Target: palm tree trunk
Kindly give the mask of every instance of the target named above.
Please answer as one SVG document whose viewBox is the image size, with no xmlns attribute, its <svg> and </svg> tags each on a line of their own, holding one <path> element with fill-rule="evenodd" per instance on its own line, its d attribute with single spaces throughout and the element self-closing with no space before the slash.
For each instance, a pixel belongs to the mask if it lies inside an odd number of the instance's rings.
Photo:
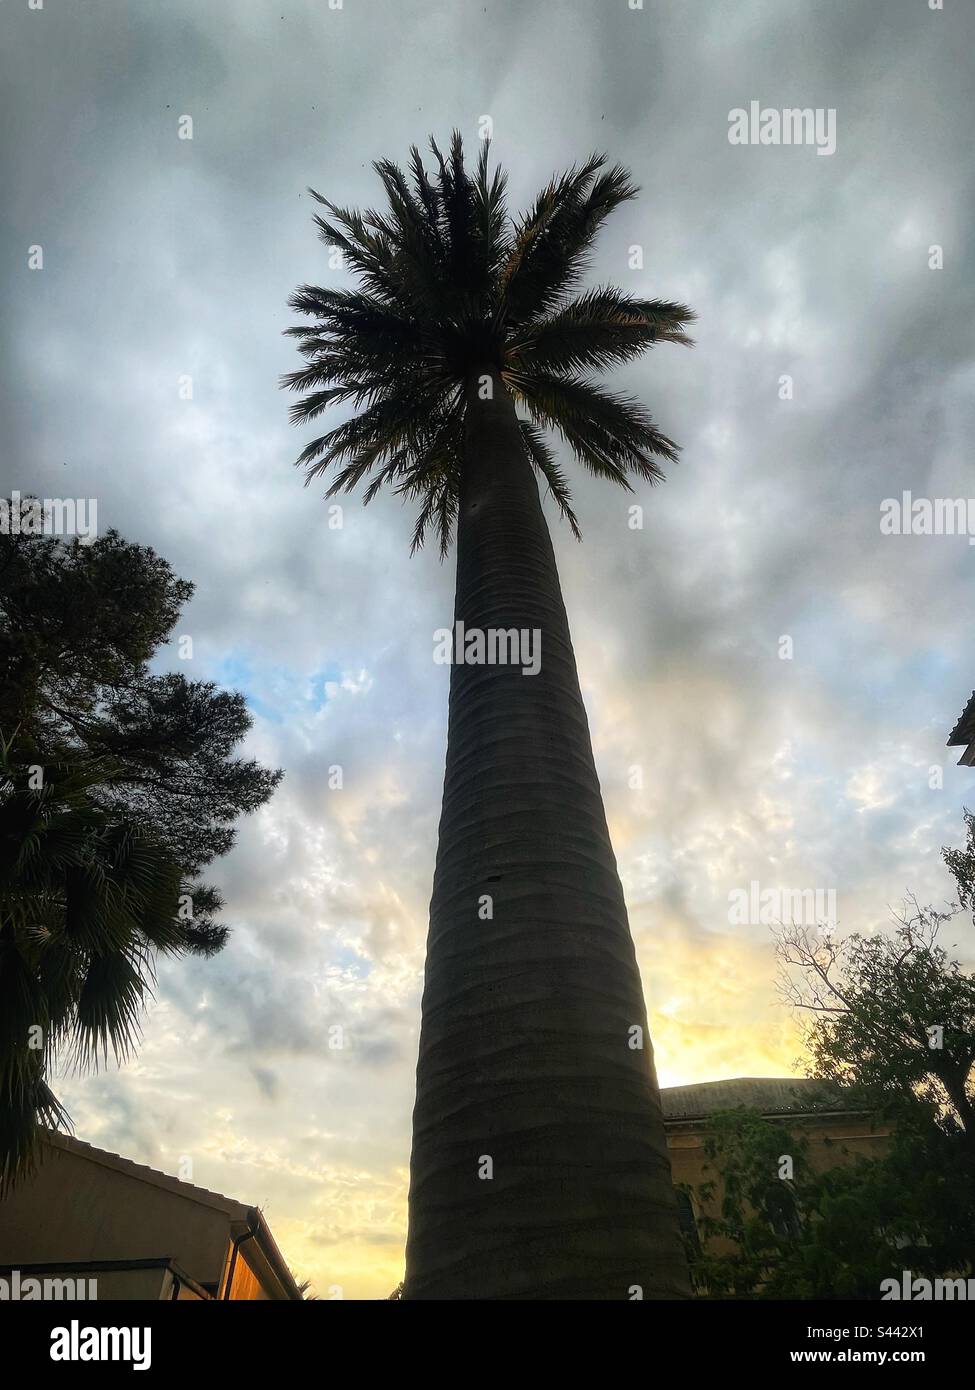
<svg viewBox="0 0 975 1390">
<path fill-rule="evenodd" d="M 541 670 L 530 676 L 517 664 L 452 665 L 446 774 L 428 941 L 411 1168 L 410 1217 L 404 1298 L 618 1299 L 686 1297 L 688 1285 L 639 974 L 597 778 L 551 541 L 511 399 L 495 370 L 485 366 L 468 387 L 465 460 L 458 521 L 455 619 L 469 629 L 528 629 L 540 633 Z M 493 400 L 480 400 L 478 380 L 492 382 Z"/>
</svg>

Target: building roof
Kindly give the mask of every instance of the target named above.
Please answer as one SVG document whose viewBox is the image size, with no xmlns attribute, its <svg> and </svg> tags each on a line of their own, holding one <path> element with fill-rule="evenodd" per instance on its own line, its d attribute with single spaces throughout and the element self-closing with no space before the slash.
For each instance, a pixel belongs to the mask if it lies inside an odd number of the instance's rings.
<svg viewBox="0 0 975 1390">
<path fill-rule="evenodd" d="M 782 1078 L 740 1078 L 661 1088 L 661 1097 L 664 1120 L 668 1122 L 680 1120 L 703 1119 L 717 1112 L 742 1107 L 755 1110 L 766 1116 L 819 1113 L 852 1108 L 842 1088 L 814 1078 Z"/>
<path fill-rule="evenodd" d="M 958 720 L 947 741 L 947 746 L 967 745 L 975 741 L 975 692 L 974 690 L 963 712 Z"/>
<path fill-rule="evenodd" d="M 277 1278 L 288 1298 L 300 1300 L 303 1296 L 279 1249 L 260 1209 L 129 1160 L 114 1152 L 102 1150 L 76 1138 L 58 1131 L 46 1130 L 43 1138 L 52 1147 L 101 1165 L 129 1177 L 220 1212 L 226 1216 L 238 1235 L 245 1229 L 253 1232 L 258 1246 L 273 1275 Z"/>
<path fill-rule="evenodd" d="M 65 1133 L 47 1130 L 44 1137 L 52 1147 L 65 1150 L 141 1181 L 220 1211 L 233 1220 L 247 1221 L 249 1208 L 246 1204 L 163 1173 L 148 1166 L 136 1163 L 110 1151 L 105 1151 Z"/>
</svg>

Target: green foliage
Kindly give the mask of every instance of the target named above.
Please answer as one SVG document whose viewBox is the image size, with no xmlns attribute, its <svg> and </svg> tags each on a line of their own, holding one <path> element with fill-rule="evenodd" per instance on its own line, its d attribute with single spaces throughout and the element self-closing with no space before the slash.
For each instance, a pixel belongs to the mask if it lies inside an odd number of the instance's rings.
<svg viewBox="0 0 975 1390">
<path fill-rule="evenodd" d="M 930 1277 L 975 1274 L 975 1166 L 964 1145 L 937 1126 L 930 1111 L 904 1112 L 882 1159 L 854 1158 L 817 1172 L 809 1163 L 807 1142 L 799 1127 L 791 1128 L 742 1109 L 715 1116 L 706 1154 L 715 1178 L 698 1193 L 705 1205 L 724 1187 L 717 1215 L 701 1215 L 698 1225 L 706 1253 L 689 1252 L 695 1288 L 709 1297 L 784 1299 L 880 1298 L 881 1281 L 907 1270 Z M 795 1172 L 791 1181 L 779 1177 L 782 1154 L 792 1157 Z M 715 1253 L 708 1243 L 720 1239 L 736 1242 L 730 1253 Z"/>
<path fill-rule="evenodd" d="M 0 535 L 0 729 L 8 739 L 16 729 L 20 746 L 42 765 L 69 753 L 100 759 L 106 775 L 91 793 L 110 814 L 124 816 L 144 827 L 172 853 L 185 873 L 193 874 L 232 847 L 234 820 L 266 802 L 281 774 L 231 755 L 251 724 L 243 695 L 176 674 L 151 675 L 148 663 L 167 640 L 194 588 L 149 548 L 126 542 L 114 530 L 90 544 L 66 544 L 48 536 Z"/>
<path fill-rule="evenodd" d="M 703 1249 L 687 1249 L 695 1288 L 714 1297 L 749 1297 L 770 1280 L 782 1265 L 785 1253 L 792 1249 L 804 1226 L 809 1178 L 804 1140 L 790 1136 L 754 1112 L 742 1108 L 712 1115 L 705 1143 L 706 1167 L 714 1173 L 696 1195 L 703 1209 L 697 1223 Z M 791 1179 L 779 1178 L 784 1141 L 795 1168 Z M 731 1255 L 710 1253 L 711 1241 L 733 1241 L 736 1247 Z M 711 1210 L 717 1200 L 717 1213 Z"/>
<path fill-rule="evenodd" d="M 250 725 L 243 698 L 175 675 L 152 676 L 147 664 L 168 636 L 191 590 L 153 551 L 127 543 L 113 532 L 89 545 L 30 535 L 0 535 L 0 1189 L 28 1168 L 36 1151 L 37 1123 L 60 1126 L 67 1118 L 47 1082 L 56 1058 L 83 1071 L 131 1054 L 158 953 L 211 955 L 223 946 L 228 929 L 216 919 L 222 902 L 215 890 L 195 880 L 201 867 L 231 846 L 235 816 L 264 802 L 281 775 L 229 756 Z"/>
<path fill-rule="evenodd" d="M 341 209 L 310 189 L 327 214 L 314 217 L 324 243 L 340 250 L 360 286 L 354 291 L 301 286 L 289 303 L 315 322 L 289 330 L 308 364 L 283 378 L 283 385 L 303 395 L 290 411 L 294 424 L 315 419 L 335 403 L 352 402 L 360 413 L 310 442 L 297 459 L 310 479 L 337 465 L 328 493 L 352 489 L 372 475 L 363 499 L 368 503 L 384 485 L 421 505 L 412 543 L 415 550 L 433 525 L 445 555 L 456 515 L 463 450 L 465 391 L 472 374 L 494 367 L 527 417 L 520 421 L 528 455 L 577 536 L 568 484 L 543 436 L 546 429 L 557 430 L 587 469 L 629 488 L 631 475 L 653 483 L 662 476 L 658 460 L 676 460 L 677 450 L 638 402 L 607 392 L 590 374 L 632 359 L 660 341 L 691 343 L 684 331 L 695 315 L 682 304 L 628 296 L 609 286 L 572 298 L 586 270 L 594 239 L 611 211 L 638 194 L 625 170 L 596 155 L 552 180 L 520 219 L 508 215 L 505 172 L 489 173 L 486 141 L 472 175 L 465 167 L 461 136 L 455 132 L 446 158 L 431 140 L 436 169 L 431 177 L 413 146 L 408 177 L 388 159 L 374 164 L 388 201 L 385 212 Z"/>
<path fill-rule="evenodd" d="M 791 927 L 779 934 L 779 955 L 787 973 L 783 981 L 788 998 L 808 1019 L 805 1039 L 814 1075 L 860 1089 L 871 1103 L 895 1115 L 919 1101 L 926 1101 L 940 1126 L 975 1148 L 975 978 L 937 942 L 938 933 L 955 913 L 920 907 L 912 899 L 908 910 L 897 916 L 893 934 L 812 937 L 801 928 Z"/>
<path fill-rule="evenodd" d="M 944 860 L 955 880 L 959 897 L 960 906 L 975 915 L 975 814 L 967 809 L 964 812 L 964 821 L 967 834 L 967 841 L 964 848 L 957 849 L 945 847 L 942 852 Z"/>
<path fill-rule="evenodd" d="M 813 934 L 793 925 L 779 931 L 777 945 L 785 997 L 806 1019 L 805 1039 L 810 1073 L 832 1088 L 836 1102 L 894 1127 L 884 1156 L 813 1167 L 802 1131 L 742 1109 L 715 1117 L 705 1149 L 712 1175 L 698 1195 L 704 1209 L 698 1224 L 706 1253 L 689 1251 L 696 1288 L 713 1297 L 808 1298 L 879 1298 L 881 1282 L 906 1270 L 931 1278 L 975 1275 L 975 979 L 937 940 L 958 909 L 921 908 L 913 898 L 895 918 L 894 932 L 836 938 L 829 929 Z M 966 811 L 967 850 L 944 852 L 963 906 L 971 908 L 973 817 Z M 787 1153 L 792 1161 L 792 1177 L 780 1177 L 780 1159 Z M 733 1241 L 731 1249 L 709 1242 Z"/>
</svg>

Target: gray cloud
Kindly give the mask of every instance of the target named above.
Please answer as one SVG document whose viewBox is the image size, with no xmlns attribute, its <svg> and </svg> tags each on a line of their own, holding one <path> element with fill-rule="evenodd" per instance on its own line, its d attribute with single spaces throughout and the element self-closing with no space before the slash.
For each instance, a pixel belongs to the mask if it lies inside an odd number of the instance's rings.
<svg viewBox="0 0 975 1390">
<path fill-rule="evenodd" d="M 189 1154 L 197 1181 L 269 1205 L 269 1220 L 302 1274 L 379 1295 L 397 1282 L 425 923 L 433 866 L 446 726 L 446 672 L 431 661 L 432 631 L 450 618 L 452 573 L 431 554 L 408 559 L 409 515 L 390 497 L 365 510 L 346 498 L 342 530 L 329 529 L 319 489 L 303 489 L 277 377 L 294 366 L 286 299 L 296 284 L 330 274 L 311 223 L 307 184 L 351 205 L 378 199 L 370 161 L 459 126 L 473 147 L 480 116 L 490 115 L 517 206 L 556 169 L 600 147 L 630 166 L 644 193 L 607 228 L 591 277 L 691 302 L 700 315 L 695 352 L 659 351 L 619 376 L 685 449 L 665 487 L 628 496 L 577 476 L 582 546 L 552 520 L 601 776 L 650 999 L 660 1074 L 673 1081 L 789 1067 L 797 1048 L 772 994 L 767 932 L 728 925 L 728 891 L 749 882 L 836 886 L 843 925 L 879 925 L 907 887 L 936 899 L 949 893 L 939 845 L 957 840 L 971 773 L 949 765 L 943 741 L 975 681 L 963 617 L 974 554 L 963 537 L 881 536 L 884 497 L 969 495 L 973 370 L 971 7 L 932 12 L 914 0 L 854 5 L 775 0 L 669 5 L 361 0 L 168 5 L 164 12 L 118 0 L 77 7 L 48 0 L 42 12 L 5 6 L 0 112 L 7 166 L 0 244 L 6 275 L 3 482 L 45 496 L 97 496 L 100 523 L 154 546 L 198 587 L 179 630 L 194 635 L 193 663 L 162 663 L 246 689 L 256 719 L 248 751 L 288 771 L 271 805 L 243 825 L 235 852 L 215 870 L 236 933 L 221 958 L 164 965 L 140 1057 L 122 1072 L 64 1083 L 81 1136 L 170 1168 Z M 728 111 L 755 99 L 767 106 L 835 106 L 837 151 L 728 145 Z M 27 270 L 27 247 L 44 245 L 44 271 Z M 328 1050 L 331 1026 L 347 1029 L 350 1046 Z M 930 244 L 944 245 L 945 269 L 928 270 Z M 193 115 L 193 141 L 176 139 L 180 115 Z M 644 506 L 643 530 L 628 527 L 629 504 Z M 930 766 L 945 765 L 943 790 L 929 787 Z M 644 270 L 628 269 L 632 245 L 643 247 Z M 793 377 L 794 399 L 779 399 L 781 376 Z"/>
</svg>

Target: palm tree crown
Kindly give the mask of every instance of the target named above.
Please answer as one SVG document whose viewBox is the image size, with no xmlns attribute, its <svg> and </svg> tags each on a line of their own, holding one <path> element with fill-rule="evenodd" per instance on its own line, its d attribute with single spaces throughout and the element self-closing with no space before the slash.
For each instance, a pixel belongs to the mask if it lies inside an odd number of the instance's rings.
<svg viewBox="0 0 975 1390">
<path fill-rule="evenodd" d="M 660 432 L 641 403 L 603 389 L 591 373 L 636 357 L 659 340 L 690 344 L 684 329 L 695 316 L 684 304 L 631 297 L 610 286 L 575 295 L 597 232 L 612 210 L 638 193 L 625 170 L 596 155 L 552 180 L 517 221 L 507 211 L 504 171 L 488 172 L 488 144 L 483 144 L 473 178 L 465 168 L 461 136 L 454 132 L 447 159 L 431 139 L 437 169 L 429 175 L 415 146 L 411 149 L 410 179 L 389 159 L 374 164 L 389 202 L 387 212 L 343 210 L 309 189 L 330 216 L 315 215 L 323 242 L 339 249 L 361 283 L 356 291 L 303 285 L 288 302 L 315 323 L 290 329 L 308 365 L 284 377 L 283 384 L 302 395 L 290 411 L 293 423 L 314 419 L 333 403 L 353 401 L 360 412 L 309 443 L 297 459 L 310 480 L 337 465 L 327 496 L 369 480 L 363 499 L 369 502 L 385 484 L 420 505 L 412 542 L 415 551 L 433 526 L 446 555 L 457 511 L 463 451 L 467 384 L 478 370 L 494 368 L 526 418 L 519 419 L 526 450 L 576 536 L 580 535 L 567 481 L 546 438 L 545 430 L 556 430 L 588 470 L 630 488 L 630 474 L 652 483 L 662 478 L 659 460 L 676 460 L 677 446 Z"/>
</svg>

